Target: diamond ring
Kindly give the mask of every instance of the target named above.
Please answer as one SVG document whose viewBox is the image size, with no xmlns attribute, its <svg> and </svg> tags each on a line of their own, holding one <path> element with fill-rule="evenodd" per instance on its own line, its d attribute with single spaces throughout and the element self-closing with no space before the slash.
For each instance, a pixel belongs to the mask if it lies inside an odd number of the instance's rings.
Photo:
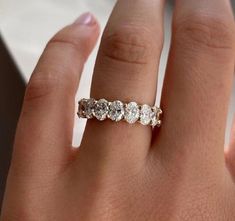
<svg viewBox="0 0 235 221">
<path fill-rule="evenodd" d="M 149 125 L 153 127 L 158 126 L 156 127 L 161 127 L 161 122 L 160 118 L 162 114 L 162 110 L 159 107 L 155 106 L 152 107 L 146 104 L 140 105 L 135 102 L 125 103 L 117 100 L 110 102 L 104 99 L 96 100 L 92 98 L 88 99 L 81 99 L 78 104 L 78 117 L 83 118 L 90 119 L 95 118 L 100 121 L 107 119 L 117 122 L 122 120 L 128 122 L 126 123 L 132 124 L 138 122 L 144 125 Z"/>
</svg>

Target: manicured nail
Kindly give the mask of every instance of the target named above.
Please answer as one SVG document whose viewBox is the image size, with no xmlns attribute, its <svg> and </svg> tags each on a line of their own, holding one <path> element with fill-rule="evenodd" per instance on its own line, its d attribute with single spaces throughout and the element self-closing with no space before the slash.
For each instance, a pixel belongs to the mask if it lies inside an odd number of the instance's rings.
<svg viewBox="0 0 235 221">
<path fill-rule="evenodd" d="M 81 16 L 76 19 L 74 23 L 77 24 L 88 25 L 92 25 L 96 23 L 96 20 L 93 15 L 89 12 L 82 14 Z"/>
</svg>

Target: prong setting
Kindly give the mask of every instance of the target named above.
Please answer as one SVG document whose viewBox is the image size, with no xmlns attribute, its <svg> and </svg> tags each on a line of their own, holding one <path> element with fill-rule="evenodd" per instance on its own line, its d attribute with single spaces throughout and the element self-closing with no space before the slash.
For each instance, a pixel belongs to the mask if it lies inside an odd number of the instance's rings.
<svg viewBox="0 0 235 221">
<path fill-rule="evenodd" d="M 110 102 L 105 99 L 101 99 L 97 100 L 91 98 L 89 99 L 82 99 L 79 101 L 78 112 L 78 116 L 81 118 L 85 118 L 90 119 L 95 118 L 100 121 L 104 121 L 105 119 L 109 119 L 114 122 L 125 121 L 130 124 L 134 124 L 134 123 L 138 122 L 143 125 L 148 125 L 154 128 L 155 126 L 160 127 L 162 122 L 161 119 L 162 111 L 159 107 L 155 106 L 152 107 L 146 104 L 140 105 L 135 102 L 124 103 L 118 100 Z"/>
</svg>

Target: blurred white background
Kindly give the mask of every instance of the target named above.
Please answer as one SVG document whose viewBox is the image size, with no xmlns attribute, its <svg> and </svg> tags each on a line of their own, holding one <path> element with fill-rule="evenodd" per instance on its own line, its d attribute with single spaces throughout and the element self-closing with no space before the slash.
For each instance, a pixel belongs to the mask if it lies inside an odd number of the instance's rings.
<svg viewBox="0 0 235 221">
<path fill-rule="evenodd" d="M 22 74 L 26 82 L 27 82 L 36 64 L 38 59 L 44 48 L 46 43 L 59 29 L 75 20 L 82 12 L 90 11 L 97 17 L 103 29 L 115 2 L 115 0 L 42 0 L 0 0 L 0 31 Z M 166 27 L 165 40 L 165 46 L 163 52 L 159 71 L 160 75 L 157 100 L 159 102 L 161 88 L 165 70 L 170 39 L 171 9 L 170 3 L 168 4 L 165 22 Z M 98 46 L 97 46 L 87 63 L 81 81 L 77 99 L 89 96 L 90 84 L 94 64 Z M 85 122 L 76 118 L 75 119 L 74 142 L 75 146 L 79 144 L 82 135 Z M 235 111 L 235 99 L 232 98 L 231 106 L 228 119 L 228 127 L 226 135 L 226 141 L 227 143 L 233 115 Z M 235 95 L 235 88 L 232 94 Z"/>
</svg>

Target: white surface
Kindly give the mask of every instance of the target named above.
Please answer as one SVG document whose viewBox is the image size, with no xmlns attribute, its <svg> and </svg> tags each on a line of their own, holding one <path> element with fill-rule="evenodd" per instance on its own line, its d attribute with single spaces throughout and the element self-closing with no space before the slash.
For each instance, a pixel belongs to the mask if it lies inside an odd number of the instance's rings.
<svg viewBox="0 0 235 221">
<path fill-rule="evenodd" d="M 87 11 L 90 11 L 95 14 L 103 29 L 114 4 L 114 0 L 102 0 L 98 1 L 88 0 L 22 0 L 0 0 L 0 29 L 4 39 L 14 57 L 17 64 L 22 73 L 25 80 L 28 81 L 33 70 L 48 40 L 60 29 L 66 25 L 73 22 L 79 15 Z M 90 83 L 94 64 L 98 46 L 98 43 L 96 48 L 92 54 L 85 67 L 81 81 L 77 100 L 81 97 L 88 97 L 89 95 Z M 79 145 L 85 123 L 85 122 L 75 118 L 74 145 Z"/>
<path fill-rule="evenodd" d="M 107 20 L 115 1 L 113 0 L 49 0 L 0 0 L 0 30 L 22 73 L 27 82 L 36 64 L 38 59 L 44 48 L 47 41 L 62 27 L 72 22 L 83 12 L 90 11 L 97 17 L 103 29 Z M 77 99 L 89 96 L 90 84 L 95 58 L 97 51 L 97 46 L 86 65 L 81 81 Z M 167 57 L 167 50 L 169 46 L 170 32 L 170 13 L 168 13 L 166 17 L 166 26 L 167 24 L 165 45 L 160 66 L 160 75 L 157 100 L 159 101 L 160 93 Z M 75 129 L 74 144 L 78 146 L 82 135 L 85 122 L 77 119 L 75 121 Z M 230 127 L 232 120 L 231 121 L 234 109 L 230 111 L 228 122 Z M 228 131 L 226 135 L 228 141 Z M 235 106 L 233 101 L 233 103 L 233 109 Z"/>
</svg>

